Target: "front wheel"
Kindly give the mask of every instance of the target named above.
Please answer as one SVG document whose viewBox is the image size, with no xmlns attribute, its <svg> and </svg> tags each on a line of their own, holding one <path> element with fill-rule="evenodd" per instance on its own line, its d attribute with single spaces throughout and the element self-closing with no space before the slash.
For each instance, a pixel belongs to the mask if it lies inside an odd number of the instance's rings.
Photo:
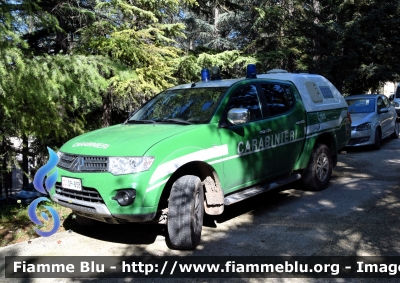
<svg viewBox="0 0 400 283">
<path fill-rule="evenodd" d="M 400 138 L 399 137 L 400 130 L 399 127 L 399 123 L 395 122 L 394 130 L 392 134 L 391 133 L 391 138 L 396 139 Z"/>
<path fill-rule="evenodd" d="M 203 186 L 200 179 L 196 176 L 190 175 L 186 175 L 176 180 L 172 186 L 168 206 L 168 218 L 167 223 L 169 240 L 172 248 L 183 250 L 184 249 L 194 249 L 200 242 L 204 213 L 204 197 Z"/>
<path fill-rule="evenodd" d="M 373 147 L 374 150 L 379 150 L 381 147 L 381 135 L 380 128 L 376 128 L 375 131 L 375 142 L 372 147 Z"/>
<path fill-rule="evenodd" d="M 304 170 L 302 178 L 302 182 L 306 190 L 317 191 L 325 189 L 329 184 L 332 172 L 333 164 L 330 149 L 324 144 L 317 144 L 314 148 L 312 153 L 310 159 L 309 163 L 306 169 Z"/>
</svg>

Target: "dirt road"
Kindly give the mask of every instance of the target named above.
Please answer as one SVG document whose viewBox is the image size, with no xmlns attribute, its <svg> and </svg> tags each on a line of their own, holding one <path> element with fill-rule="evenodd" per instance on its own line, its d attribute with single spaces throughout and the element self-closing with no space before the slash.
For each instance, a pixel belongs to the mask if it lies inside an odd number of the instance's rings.
<svg viewBox="0 0 400 283">
<path fill-rule="evenodd" d="M 164 256 L 170 255 L 189 256 L 311 256 L 393 255 L 400 256 L 400 228 L 399 224 L 400 212 L 400 140 L 385 140 L 380 151 L 362 150 L 352 150 L 340 155 L 329 188 L 320 192 L 305 192 L 297 189 L 296 183 L 286 187 L 284 191 L 266 193 L 261 196 L 227 207 L 223 215 L 205 220 L 201 243 L 195 251 L 178 251 L 169 249 L 165 242 L 165 226 L 149 225 L 101 225 L 95 228 L 85 229 L 79 228 L 70 217 L 64 225 L 72 230 L 44 238 L 35 239 L 29 244 L 25 242 L 0 249 L 0 282 L 31 282 L 29 281 L 4 279 L 4 256 L 52 256 L 127 256 L 151 255 Z M 63 279 L 58 282 L 86 282 L 87 280 Z M 234 282 L 252 282 L 256 279 L 238 279 Z M 294 282 L 289 279 L 272 279 L 277 282 Z M 120 282 L 139 282 L 132 279 L 126 279 Z M 51 282 L 37 278 L 35 282 Z M 343 282 L 330 278 L 328 282 Z M 109 278 L 101 282 L 115 282 Z M 197 280 L 202 283 L 208 280 Z"/>
</svg>

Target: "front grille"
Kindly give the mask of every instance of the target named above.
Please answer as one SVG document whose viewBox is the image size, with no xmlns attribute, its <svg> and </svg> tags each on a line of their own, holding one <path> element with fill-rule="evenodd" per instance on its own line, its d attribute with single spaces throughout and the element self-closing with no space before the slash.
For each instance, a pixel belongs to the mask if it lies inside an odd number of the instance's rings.
<svg viewBox="0 0 400 283">
<path fill-rule="evenodd" d="M 77 155 L 63 154 L 62 155 L 57 165 L 58 166 L 65 169 L 69 169 L 70 168 L 73 161 L 78 157 Z"/>
<path fill-rule="evenodd" d="M 68 154 L 62 154 L 57 166 L 66 170 L 73 172 L 107 172 L 108 164 L 108 157 L 90 156 L 83 156 Z"/>
<path fill-rule="evenodd" d="M 72 200 L 78 200 L 99 204 L 104 204 L 104 201 L 101 196 L 96 189 L 87 187 L 82 187 L 82 190 L 80 191 L 63 188 L 60 182 L 57 182 L 55 186 L 56 193 L 60 195 L 68 198 Z"/>
<path fill-rule="evenodd" d="M 108 163 L 108 158 L 106 157 L 93 157 L 87 156 L 81 158 L 85 159 L 84 160 L 84 165 L 81 170 L 82 171 L 102 172 L 106 172 L 107 171 Z"/>
</svg>

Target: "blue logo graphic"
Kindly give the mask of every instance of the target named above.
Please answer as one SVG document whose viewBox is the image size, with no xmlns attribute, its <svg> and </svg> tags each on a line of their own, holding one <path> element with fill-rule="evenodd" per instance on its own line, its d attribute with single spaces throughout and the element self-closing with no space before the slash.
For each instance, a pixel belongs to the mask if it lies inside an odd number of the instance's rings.
<svg viewBox="0 0 400 283">
<path fill-rule="evenodd" d="M 57 232 L 57 231 L 60 226 L 60 219 L 56 211 L 52 207 L 48 206 L 44 206 L 50 213 L 51 214 L 53 219 L 54 219 L 54 224 L 53 228 L 49 231 L 48 232 L 42 231 L 36 228 L 33 229 L 41 236 L 46 237 L 50 236 Z M 36 209 L 40 201 L 50 201 L 48 198 L 44 197 L 40 197 L 32 202 L 29 206 L 28 209 L 28 213 L 29 217 L 33 223 L 43 226 L 43 224 L 38 218 L 36 215 Z M 41 212 L 41 215 L 47 222 L 49 218 L 45 212 Z"/>
<path fill-rule="evenodd" d="M 49 173 L 57 164 L 59 160 L 58 156 L 57 155 L 52 149 L 48 148 L 47 147 L 50 157 L 47 163 L 39 169 L 35 175 L 34 179 L 33 184 L 36 190 L 44 194 L 47 194 L 48 192 L 43 186 L 44 179 L 47 173 Z M 55 185 L 58 174 L 56 170 L 52 175 L 48 176 L 45 182 L 46 188 L 50 189 Z"/>
<path fill-rule="evenodd" d="M 50 157 L 47 163 L 39 169 L 35 175 L 34 179 L 33 184 L 36 190 L 44 194 L 48 194 L 50 189 L 55 185 L 58 176 L 58 172 L 56 171 L 45 179 L 46 175 L 54 168 L 55 168 L 59 160 L 57 154 L 51 149 L 47 147 Z M 56 211 L 52 207 L 48 206 L 44 206 L 50 213 L 54 221 L 54 225 L 52 229 L 48 232 L 42 231 L 36 228 L 34 229 L 39 236 L 47 237 L 52 235 L 57 232 L 57 231 L 60 226 L 60 219 Z M 45 197 L 40 197 L 31 203 L 28 208 L 28 215 L 32 222 L 43 227 L 43 223 L 37 218 L 36 211 L 39 202 L 44 201 L 51 201 Z M 48 215 L 42 211 L 41 215 L 44 220 L 48 221 Z M 43 183 L 45 183 L 45 188 L 43 187 Z"/>
</svg>

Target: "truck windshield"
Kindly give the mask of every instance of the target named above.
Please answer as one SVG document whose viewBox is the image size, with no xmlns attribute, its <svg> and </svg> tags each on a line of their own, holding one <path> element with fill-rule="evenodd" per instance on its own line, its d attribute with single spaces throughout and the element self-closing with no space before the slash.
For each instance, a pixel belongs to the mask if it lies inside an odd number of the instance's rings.
<svg viewBox="0 0 400 283">
<path fill-rule="evenodd" d="M 348 111 L 351 113 L 370 113 L 375 111 L 375 99 L 369 98 L 364 98 L 360 99 L 352 99 L 347 100 L 348 106 Z"/>
<path fill-rule="evenodd" d="M 189 124 L 196 123 L 208 123 L 213 115 L 220 100 L 227 89 L 227 87 L 215 87 L 213 88 L 201 88 L 179 89 L 168 90 L 161 93 L 153 98 L 134 114 L 126 123 L 156 122 Z"/>
</svg>

